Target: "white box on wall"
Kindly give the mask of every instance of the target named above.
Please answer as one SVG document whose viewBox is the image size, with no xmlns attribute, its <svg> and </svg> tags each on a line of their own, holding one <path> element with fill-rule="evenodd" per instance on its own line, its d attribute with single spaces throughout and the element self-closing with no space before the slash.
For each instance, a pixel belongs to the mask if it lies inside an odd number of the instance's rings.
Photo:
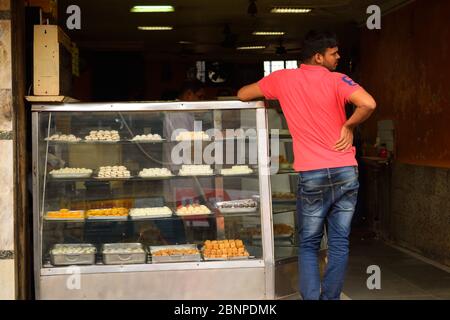
<svg viewBox="0 0 450 320">
<path fill-rule="evenodd" d="M 72 88 L 72 43 L 69 37 L 56 25 L 34 25 L 34 69 L 33 67 L 34 76 L 33 80 L 34 95 L 39 96 L 70 96 Z"/>
</svg>

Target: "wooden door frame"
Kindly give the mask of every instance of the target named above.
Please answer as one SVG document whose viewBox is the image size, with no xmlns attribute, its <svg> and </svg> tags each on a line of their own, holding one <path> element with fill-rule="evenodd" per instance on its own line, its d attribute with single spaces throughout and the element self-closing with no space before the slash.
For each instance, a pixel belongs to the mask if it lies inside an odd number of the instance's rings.
<svg viewBox="0 0 450 320">
<path fill-rule="evenodd" d="M 15 289 L 16 299 L 32 299 L 33 270 L 32 221 L 32 213 L 29 204 L 29 196 L 27 188 L 27 177 L 31 171 L 30 160 L 31 155 L 27 153 L 27 131 L 29 130 L 27 122 L 27 113 L 25 99 L 26 72 L 25 74 L 26 63 L 25 52 L 26 48 L 25 41 L 25 0 L 15 0 L 11 2 L 11 31 L 12 73 L 12 88 L 14 147 L 14 215 L 15 271 Z"/>
</svg>

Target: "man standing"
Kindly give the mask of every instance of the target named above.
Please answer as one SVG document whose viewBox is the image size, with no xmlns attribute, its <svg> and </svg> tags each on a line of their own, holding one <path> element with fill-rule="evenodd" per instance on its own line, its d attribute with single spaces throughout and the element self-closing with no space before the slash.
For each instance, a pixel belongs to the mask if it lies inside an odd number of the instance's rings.
<svg viewBox="0 0 450 320">
<path fill-rule="evenodd" d="M 241 88 L 238 93 L 239 100 L 247 101 L 262 97 L 279 100 L 293 139 L 294 167 L 299 173 L 297 204 L 300 243 L 299 258 L 299 270 L 300 292 L 304 300 L 316 299 L 339 299 L 343 286 L 348 259 L 350 226 L 356 203 L 359 185 L 358 180 L 358 170 L 353 143 L 353 129 L 367 119 L 377 106 L 372 96 L 346 75 L 334 71 L 339 59 L 337 39 L 333 33 L 310 31 L 303 41 L 301 59 L 303 63 L 298 69 L 277 71 L 254 83 Z M 321 284 L 318 263 L 318 252 L 326 220 L 328 229 L 328 262 L 324 277 Z M 344 107 L 347 102 L 353 103 L 357 108 L 347 121 Z"/>
</svg>

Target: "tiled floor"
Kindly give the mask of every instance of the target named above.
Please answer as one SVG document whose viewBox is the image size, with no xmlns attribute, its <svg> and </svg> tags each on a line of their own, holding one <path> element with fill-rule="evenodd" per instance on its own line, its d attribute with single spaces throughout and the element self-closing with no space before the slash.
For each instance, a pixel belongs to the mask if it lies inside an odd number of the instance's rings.
<svg viewBox="0 0 450 320">
<path fill-rule="evenodd" d="M 344 294 L 349 298 L 353 300 L 380 299 L 413 299 L 417 300 L 442 299 L 450 299 L 450 273 L 438 268 L 399 250 L 376 240 L 368 240 L 352 239 L 350 250 L 350 256 L 347 274 L 344 289 Z M 367 273 L 367 267 L 371 265 L 376 265 L 380 267 L 381 273 L 381 289 L 369 290 L 366 285 L 367 279 L 372 275 Z"/>
</svg>

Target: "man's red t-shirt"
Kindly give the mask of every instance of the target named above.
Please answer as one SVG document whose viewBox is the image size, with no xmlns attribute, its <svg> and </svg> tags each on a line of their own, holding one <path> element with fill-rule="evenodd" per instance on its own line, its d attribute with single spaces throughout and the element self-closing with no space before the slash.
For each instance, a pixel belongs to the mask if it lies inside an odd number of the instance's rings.
<svg viewBox="0 0 450 320">
<path fill-rule="evenodd" d="M 361 87 L 344 74 L 330 71 L 324 67 L 303 64 L 297 69 L 288 69 L 276 71 L 260 80 L 258 84 L 266 99 L 278 99 L 286 119 L 288 127 L 293 139 L 294 161 L 294 170 L 303 171 L 357 165 L 355 157 L 355 146 L 345 151 L 334 151 L 334 145 L 339 140 L 342 127 L 346 120 L 345 105 L 348 98 L 352 93 Z"/>
</svg>

